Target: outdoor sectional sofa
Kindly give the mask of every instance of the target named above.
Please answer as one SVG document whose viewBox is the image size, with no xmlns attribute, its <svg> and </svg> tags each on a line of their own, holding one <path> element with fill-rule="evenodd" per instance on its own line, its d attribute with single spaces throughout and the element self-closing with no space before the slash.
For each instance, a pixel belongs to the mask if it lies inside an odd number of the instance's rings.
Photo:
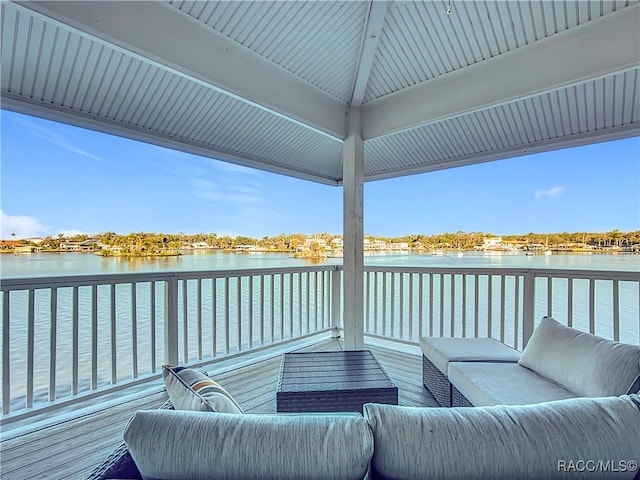
<svg viewBox="0 0 640 480">
<path fill-rule="evenodd" d="M 133 416 L 124 433 L 125 443 L 91 475 L 92 479 L 255 479 L 405 479 L 486 478 L 497 479 L 586 478 L 609 478 L 612 468 L 617 468 L 616 479 L 634 479 L 634 462 L 640 462 L 640 398 L 637 394 L 618 397 L 571 399 L 536 405 L 483 407 L 455 409 L 402 407 L 378 404 L 365 404 L 364 414 L 286 415 L 258 415 L 166 410 L 139 411 Z M 611 462 L 596 471 L 584 462 L 588 460 Z"/>
<path fill-rule="evenodd" d="M 361 414 L 244 414 L 240 407 L 222 387 L 196 370 L 165 367 L 165 384 L 170 400 L 161 409 L 136 412 L 125 428 L 124 443 L 91 474 L 90 479 L 263 479 L 375 479 L 518 478 L 526 479 L 555 478 L 607 478 L 615 467 L 619 479 L 634 478 L 636 462 L 640 462 L 640 397 L 636 394 L 598 398 L 576 398 L 540 404 L 467 408 L 419 408 L 367 403 Z M 584 463 L 589 460 L 610 462 L 595 468 Z"/>
<path fill-rule="evenodd" d="M 544 317 L 533 333 L 522 354 L 492 339 L 463 339 L 423 338 L 421 344 L 423 355 L 423 383 L 443 406 L 479 406 L 532 404 L 579 397 L 606 397 L 638 392 L 640 388 L 640 346 L 611 341 L 561 324 L 550 317 Z"/>
</svg>

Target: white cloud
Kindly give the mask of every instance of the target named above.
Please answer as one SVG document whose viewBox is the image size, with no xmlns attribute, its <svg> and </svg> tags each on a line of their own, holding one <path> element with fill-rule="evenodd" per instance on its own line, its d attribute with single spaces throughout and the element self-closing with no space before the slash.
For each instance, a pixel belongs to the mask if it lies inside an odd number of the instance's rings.
<svg viewBox="0 0 640 480">
<path fill-rule="evenodd" d="M 535 198 L 538 199 L 544 198 L 551 199 L 557 198 L 563 194 L 565 190 L 565 186 L 556 186 L 546 190 L 539 190 L 535 192 Z"/>
<path fill-rule="evenodd" d="M 105 160 L 86 151 L 82 149 L 68 143 L 68 142 L 61 141 L 54 144 L 58 145 L 58 146 L 71 152 L 84 157 L 102 162 L 105 162 Z"/>
<path fill-rule="evenodd" d="M 0 239 L 7 240 L 17 240 L 34 237 L 55 236 L 61 234 L 68 238 L 80 234 L 85 234 L 86 232 L 76 229 L 68 229 L 49 226 L 42 223 L 37 218 L 24 215 L 9 215 L 0 209 Z"/>
<path fill-rule="evenodd" d="M 75 145 L 71 140 L 72 133 L 63 136 L 53 131 L 38 123 L 36 123 L 26 119 L 17 119 L 16 122 L 21 124 L 29 129 L 31 134 L 40 138 L 51 144 L 81 156 L 102 162 L 106 161 L 102 158 L 97 156 Z"/>
<path fill-rule="evenodd" d="M 262 201 L 259 189 L 245 185 L 223 184 L 201 179 L 194 179 L 193 184 L 195 188 L 194 192 L 197 197 L 206 201 L 235 208 L 242 208 L 251 205 L 260 204 Z"/>
<path fill-rule="evenodd" d="M 37 237 L 47 235 L 51 228 L 40 223 L 38 219 L 29 216 L 21 215 L 14 216 L 5 214 L 1 209 L 0 212 L 0 239 L 20 239 L 32 237 Z"/>
</svg>

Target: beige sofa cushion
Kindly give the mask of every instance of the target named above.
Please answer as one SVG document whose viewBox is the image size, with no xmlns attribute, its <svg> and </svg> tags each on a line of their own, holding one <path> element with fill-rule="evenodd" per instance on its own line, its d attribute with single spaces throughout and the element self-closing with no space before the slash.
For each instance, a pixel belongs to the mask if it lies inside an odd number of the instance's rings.
<svg viewBox="0 0 640 480">
<path fill-rule="evenodd" d="M 634 380 L 640 373 L 640 346 L 613 342 L 588 333 L 564 326 L 550 317 L 545 317 L 538 325 L 523 352 L 519 363 L 543 376 L 562 385 L 579 396 L 599 397 L 625 394 Z"/>
<path fill-rule="evenodd" d="M 637 395 L 605 398 L 579 398 L 533 405 L 462 408 L 417 408 L 372 404 L 364 404 L 364 415 L 371 425 L 374 437 L 375 450 L 372 462 L 372 472 L 383 478 L 402 480 L 441 479 L 523 479 L 587 478 L 592 479 L 613 478 L 611 471 L 578 472 L 572 471 L 568 462 L 588 459 L 611 461 L 611 466 L 620 467 L 623 461 L 640 461 L 640 399 Z M 632 479 L 636 471 L 614 473 L 616 479 Z"/>
<path fill-rule="evenodd" d="M 447 374 L 448 366 L 449 362 L 476 362 L 480 361 L 501 362 L 517 362 L 520 357 L 520 353 L 508 346 L 492 338 L 455 338 L 421 337 L 420 344 L 423 355 L 429 359 L 443 374 Z"/>
<path fill-rule="evenodd" d="M 559 385 L 516 363 L 486 363 L 454 362 L 449 364 L 448 379 L 474 406 L 533 404 L 576 397 L 576 395 Z"/>
<path fill-rule="evenodd" d="M 249 415 L 184 411 L 153 410 L 136 412 L 124 431 L 124 440 L 143 478 L 157 480 L 193 480 L 216 479 L 239 480 L 266 479 L 363 479 L 367 474 L 374 447 L 372 433 L 366 420 L 359 415 Z"/>
</svg>

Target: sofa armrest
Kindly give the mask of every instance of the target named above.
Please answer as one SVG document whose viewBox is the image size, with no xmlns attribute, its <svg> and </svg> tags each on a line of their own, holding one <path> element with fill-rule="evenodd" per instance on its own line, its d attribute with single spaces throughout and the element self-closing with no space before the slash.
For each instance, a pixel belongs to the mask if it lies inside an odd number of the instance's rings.
<svg viewBox="0 0 640 480">
<path fill-rule="evenodd" d="M 142 479 L 141 475 L 126 446 L 123 442 L 99 465 L 86 477 L 86 480 L 106 480 L 110 479 L 137 480 Z M 167 400 L 163 405 L 158 408 L 173 410 L 174 408 L 171 402 Z"/>
<path fill-rule="evenodd" d="M 125 444 L 121 443 L 105 460 L 90 473 L 86 480 L 104 480 L 109 479 L 138 480 L 142 478 Z"/>
</svg>

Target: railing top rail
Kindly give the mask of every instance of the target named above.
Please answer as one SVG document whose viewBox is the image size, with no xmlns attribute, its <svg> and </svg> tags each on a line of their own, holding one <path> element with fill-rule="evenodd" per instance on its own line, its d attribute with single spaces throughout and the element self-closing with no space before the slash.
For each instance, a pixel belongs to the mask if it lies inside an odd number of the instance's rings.
<svg viewBox="0 0 640 480">
<path fill-rule="evenodd" d="M 334 271 L 340 269 L 340 265 L 321 265 L 319 266 L 301 266 L 251 269 L 215 270 L 189 271 L 166 271 L 131 273 L 103 274 L 73 276 L 69 275 L 38 277 L 25 277 L 0 279 L 0 291 L 6 291 L 32 289 L 46 288 L 103 285 L 110 284 L 125 284 L 158 281 L 166 281 L 174 278 L 180 280 L 257 276 L 263 275 L 312 272 L 323 271 Z"/>
<path fill-rule="evenodd" d="M 422 267 L 400 266 L 380 266 L 368 265 L 363 269 L 367 272 L 380 272 L 426 274 L 440 274 L 495 275 L 531 275 L 545 278 L 549 277 L 562 278 L 589 279 L 596 279 L 626 281 L 640 281 L 640 271 L 596 270 L 574 269 L 521 268 L 515 267 L 494 268 L 492 267 L 482 267 L 478 268 L 470 267 Z"/>
<path fill-rule="evenodd" d="M 31 289 L 65 287 L 100 285 L 141 282 L 162 281 L 172 276 L 172 272 L 148 272 L 144 273 L 130 273 L 108 274 L 84 275 L 67 275 L 40 277 L 32 277 L 6 278 L 0 279 L 0 291 L 5 291 Z"/>
<path fill-rule="evenodd" d="M 315 266 L 301 266 L 279 267 L 270 268 L 248 269 L 219 270 L 203 271 L 173 272 L 176 277 L 180 279 L 215 278 L 234 277 L 241 277 L 276 274 L 299 273 L 325 271 L 334 271 L 343 268 L 339 265 L 317 265 Z"/>
<path fill-rule="evenodd" d="M 320 265 L 316 266 L 301 266 L 249 269 L 151 272 L 104 274 L 74 276 L 70 275 L 0 279 L 0 291 L 5 291 L 47 288 L 139 283 L 157 281 L 202 279 L 257 276 L 263 275 L 343 270 L 341 265 Z M 562 278 L 629 281 L 640 281 L 640 271 L 547 269 L 543 268 L 499 268 L 483 267 L 479 268 L 467 267 L 422 267 L 400 266 L 379 266 L 369 265 L 364 267 L 365 272 L 380 272 L 426 274 L 485 275 L 530 275 L 543 278 Z"/>
<path fill-rule="evenodd" d="M 553 269 L 536 269 L 534 272 L 537 277 L 573 278 L 583 279 L 598 279 L 607 280 L 630 281 L 640 281 L 640 271 L 628 271 L 606 270 L 575 270 Z"/>
</svg>

